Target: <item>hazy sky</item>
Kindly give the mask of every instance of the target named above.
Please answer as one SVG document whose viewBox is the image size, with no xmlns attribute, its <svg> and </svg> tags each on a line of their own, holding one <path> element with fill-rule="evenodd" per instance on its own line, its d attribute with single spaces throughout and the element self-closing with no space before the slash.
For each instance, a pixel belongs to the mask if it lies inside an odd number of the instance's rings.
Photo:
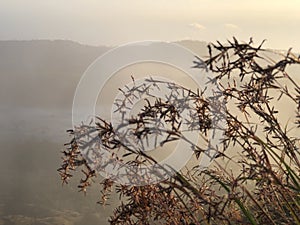
<svg viewBox="0 0 300 225">
<path fill-rule="evenodd" d="M 0 40 L 21 39 L 67 39 L 86 44 L 97 45 L 116 45 L 139 40 L 165 40 L 170 41 L 184 39 L 193 39 L 209 41 L 224 40 L 234 35 L 243 40 L 248 40 L 252 35 L 257 42 L 268 38 L 268 46 L 275 48 L 287 48 L 293 46 L 296 51 L 300 52 L 300 0 L 253 0 L 249 1 L 237 0 L 149 0 L 0 0 Z"/>
</svg>

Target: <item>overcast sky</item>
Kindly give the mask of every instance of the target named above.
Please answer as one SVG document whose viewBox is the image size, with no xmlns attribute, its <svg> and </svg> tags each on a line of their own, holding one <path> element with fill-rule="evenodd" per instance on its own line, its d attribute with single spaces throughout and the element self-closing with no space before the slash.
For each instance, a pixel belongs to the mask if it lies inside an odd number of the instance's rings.
<svg viewBox="0 0 300 225">
<path fill-rule="evenodd" d="M 243 40 L 248 40 L 252 35 L 257 42 L 268 38 L 267 46 L 279 49 L 293 48 L 300 53 L 300 0 L 253 0 L 249 1 L 235 0 L 129 0 L 0 0 L 0 40 L 57 39 L 66 39 L 92 45 L 115 45 L 124 44 L 128 42 L 144 40 L 162 40 L 171 41 L 185 39 L 193 39 L 209 41 L 224 40 L 234 35 Z"/>
</svg>

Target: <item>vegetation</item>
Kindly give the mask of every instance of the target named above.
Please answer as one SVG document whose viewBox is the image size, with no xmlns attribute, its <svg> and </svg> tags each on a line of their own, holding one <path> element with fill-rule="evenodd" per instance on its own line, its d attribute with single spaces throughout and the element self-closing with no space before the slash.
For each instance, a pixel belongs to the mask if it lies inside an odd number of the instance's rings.
<svg viewBox="0 0 300 225">
<path fill-rule="evenodd" d="M 289 72 L 289 68 L 300 64 L 300 59 L 289 50 L 285 54 L 264 49 L 262 43 L 255 47 L 251 39 L 248 43 L 242 43 L 234 39 L 225 44 L 217 43 L 208 45 L 208 57 L 205 64 L 195 61 L 195 68 L 211 70 L 216 76 L 210 82 L 218 84 L 220 88 L 216 96 L 223 96 L 226 126 L 217 128 L 223 131 L 222 145 L 215 149 L 214 161 L 208 168 L 200 169 L 196 166 L 189 166 L 156 183 L 137 186 L 119 184 L 114 177 L 109 177 L 101 181 L 101 199 L 99 203 L 105 204 L 111 193 L 117 193 L 120 198 L 120 204 L 114 211 L 109 220 L 110 224 L 300 224 L 300 156 L 299 152 L 300 104 L 300 86 Z M 163 146 L 181 139 L 188 142 L 194 152 L 194 161 L 200 160 L 207 148 L 196 143 L 189 143 L 180 128 L 181 124 L 185 123 L 194 130 L 196 129 L 206 142 L 205 146 L 209 145 L 209 137 L 213 124 L 212 116 L 223 106 L 212 102 L 211 98 L 206 98 L 204 90 L 197 91 L 189 90 L 176 84 L 166 83 L 173 90 L 181 90 L 186 101 L 190 102 L 193 117 L 188 120 L 181 117 L 173 102 L 157 98 L 154 102 L 146 101 L 142 111 L 125 124 L 137 140 L 145 139 L 156 131 L 151 124 L 159 118 L 167 125 L 157 133 L 166 137 L 158 143 Z M 117 129 L 109 122 L 99 118 L 94 125 L 80 125 L 77 130 L 68 130 L 74 139 L 66 145 L 62 165 L 58 170 L 62 178 L 63 183 L 67 183 L 75 171 L 81 168 L 84 175 L 78 187 L 84 193 L 92 183 L 97 170 L 105 168 L 103 164 L 95 169 L 82 155 L 80 149 L 96 149 L 110 153 L 112 159 L 125 160 L 132 170 L 129 174 L 134 174 L 136 168 L 158 164 L 154 157 L 128 144 L 127 140 L 119 137 Z M 287 105 L 295 113 L 288 122 L 284 109 Z M 149 78 L 143 88 L 151 87 L 159 82 Z M 158 165 L 160 172 L 154 176 L 160 176 L 171 171 Z M 81 139 L 92 134 L 99 139 Z M 127 91 L 133 93 L 135 88 Z M 171 92 L 170 98 L 176 92 Z M 101 153 L 96 156 L 102 158 Z"/>
</svg>

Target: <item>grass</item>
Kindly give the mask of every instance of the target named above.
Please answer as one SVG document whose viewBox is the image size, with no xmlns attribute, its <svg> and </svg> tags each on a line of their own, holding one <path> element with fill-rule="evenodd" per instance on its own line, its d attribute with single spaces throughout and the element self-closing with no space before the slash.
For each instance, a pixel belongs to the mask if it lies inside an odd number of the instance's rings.
<svg viewBox="0 0 300 225">
<path fill-rule="evenodd" d="M 219 42 L 208 45 L 208 58 L 204 61 L 195 62 L 199 70 L 210 69 L 215 76 L 211 81 L 219 86 L 213 98 L 207 98 L 204 90 L 190 90 L 177 84 L 148 79 L 143 88 L 151 90 L 158 85 L 168 85 L 170 92 L 167 100 L 157 98 L 154 102 L 147 101 L 142 111 L 123 124 L 121 128 L 114 128 L 111 123 L 100 118 L 93 124 L 79 126 L 77 130 L 69 131 L 74 138 L 66 145 L 62 165 L 58 170 L 65 184 L 70 178 L 76 169 L 81 168 L 84 176 L 80 181 L 78 186 L 80 191 L 86 192 L 96 176 L 98 170 L 106 171 L 107 167 L 124 161 L 126 177 L 133 182 L 146 182 L 138 186 L 118 183 L 118 174 L 103 179 L 101 183 L 101 198 L 99 202 L 105 205 L 111 193 L 120 195 L 120 204 L 114 211 L 109 221 L 112 224 L 284 224 L 300 224 L 300 160 L 299 148 L 300 108 L 300 88 L 293 76 L 287 73 L 287 68 L 300 64 L 300 59 L 289 50 L 284 54 L 263 49 L 263 43 L 255 47 L 251 39 L 247 44 L 234 39 L 224 44 Z M 180 171 L 175 171 L 160 164 L 142 149 L 140 143 L 151 136 L 165 134 L 167 138 L 159 143 L 163 147 L 169 142 L 175 142 L 180 139 L 186 142 L 194 152 L 194 160 L 198 162 L 205 153 L 208 146 L 215 150 L 215 160 L 208 168 L 190 167 Z M 283 109 L 279 107 L 279 101 L 289 101 L 294 114 L 291 122 L 283 127 L 285 117 L 278 115 Z M 183 123 L 191 130 L 197 130 L 206 146 L 201 146 L 189 140 L 182 129 Z M 209 138 L 213 129 L 221 131 L 224 135 L 218 146 L 211 146 Z M 178 103 L 183 101 L 191 103 L 187 108 L 190 113 L 188 118 L 182 118 Z M 124 106 L 130 100 L 128 96 L 132 97 L 143 91 L 135 87 L 125 91 L 127 97 L 123 99 Z M 120 130 L 125 127 L 137 144 L 133 146 L 126 135 L 120 137 Z M 82 153 L 83 149 L 99 159 L 99 163 L 91 163 Z M 222 117 L 226 122 L 226 127 L 220 127 L 213 122 L 216 115 Z M 156 171 L 150 170 L 144 174 L 140 174 L 140 167 L 155 165 Z M 157 132 L 156 125 L 157 121 L 163 121 L 167 126 L 162 128 Z M 151 184 L 147 182 L 155 178 L 160 181 Z M 109 158 L 103 157 L 102 152 L 108 153 Z M 237 151 L 232 156 L 233 149 Z"/>
</svg>

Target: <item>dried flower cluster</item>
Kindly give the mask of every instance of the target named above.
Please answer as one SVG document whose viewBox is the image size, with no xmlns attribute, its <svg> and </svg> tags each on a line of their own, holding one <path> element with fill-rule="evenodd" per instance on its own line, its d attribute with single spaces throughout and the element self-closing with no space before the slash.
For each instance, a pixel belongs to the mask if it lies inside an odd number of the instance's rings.
<svg viewBox="0 0 300 225">
<path fill-rule="evenodd" d="M 196 165 L 178 172 L 172 171 L 172 175 L 153 184 L 142 186 L 120 185 L 114 177 L 109 177 L 101 182 L 102 192 L 100 203 L 105 203 L 111 193 L 115 192 L 119 195 L 121 203 L 115 210 L 109 221 L 113 224 L 300 224 L 300 157 L 299 148 L 300 138 L 298 134 L 300 127 L 300 87 L 292 76 L 286 72 L 288 67 L 300 64 L 300 59 L 289 50 L 284 54 L 263 49 L 261 43 L 257 48 L 253 44 L 252 38 L 248 43 L 242 43 L 234 38 L 226 44 L 217 43 L 208 45 L 208 58 L 205 62 L 195 61 L 195 68 L 211 70 L 215 75 L 211 82 L 218 84 L 220 88 L 217 94 L 224 97 L 227 108 L 225 109 L 226 127 L 219 127 L 223 132 L 222 147 L 216 148 L 215 160 L 209 168 L 199 170 Z M 103 170 L 108 166 L 120 161 L 129 166 L 124 172 L 133 180 L 139 180 L 141 175 L 135 173 L 141 166 L 157 165 L 158 173 L 144 174 L 143 179 L 149 175 L 149 179 L 155 176 L 159 178 L 170 171 L 164 167 L 160 167 L 156 159 L 143 150 L 143 141 L 152 135 L 166 137 L 157 144 L 161 146 L 179 139 L 186 141 L 194 152 L 196 161 L 205 153 L 204 148 L 186 139 L 181 127 L 183 123 L 191 130 L 197 130 L 202 137 L 207 138 L 213 125 L 212 115 L 219 111 L 219 106 L 205 96 L 205 90 L 197 91 L 187 89 L 179 85 L 149 78 L 146 84 L 123 91 L 125 101 L 120 101 L 119 111 L 123 109 L 132 96 L 138 97 L 139 92 L 147 93 L 161 82 L 168 86 L 171 91 L 166 100 L 158 98 L 153 102 L 147 101 L 142 111 L 134 117 L 127 119 L 117 128 L 113 128 L 111 123 L 99 118 L 94 125 L 80 125 L 76 131 L 69 131 L 74 138 L 65 148 L 62 166 L 58 170 L 65 184 L 72 175 L 74 170 L 81 168 L 84 175 L 78 187 L 82 191 L 86 192 L 96 174 L 95 170 Z M 279 107 L 281 101 L 291 101 L 290 107 L 295 113 L 289 124 L 285 127 Z M 189 118 L 182 118 L 180 109 L 189 109 Z M 84 158 L 79 148 L 91 152 L 91 158 Z M 91 161 L 96 158 L 100 160 L 91 167 Z M 128 134 L 134 137 L 134 141 L 126 139 Z M 111 157 L 104 159 L 103 151 Z M 178 107 L 179 103 L 185 107 Z"/>
</svg>

